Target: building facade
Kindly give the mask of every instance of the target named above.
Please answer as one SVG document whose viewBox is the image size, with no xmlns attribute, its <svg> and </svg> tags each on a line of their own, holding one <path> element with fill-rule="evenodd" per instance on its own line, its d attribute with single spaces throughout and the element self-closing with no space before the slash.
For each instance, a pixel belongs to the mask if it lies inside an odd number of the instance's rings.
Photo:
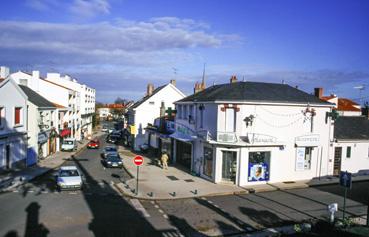
<svg viewBox="0 0 369 237">
<path fill-rule="evenodd" d="M 249 82 L 237 82 L 236 78 L 232 76 L 230 84 L 215 85 L 176 102 L 177 114 L 175 124 L 175 132 L 170 136 L 175 139 L 174 148 L 174 160 L 193 173 L 217 183 L 232 183 L 240 186 L 310 179 L 314 177 L 329 175 L 333 174 L 333 163 L 329 158 L 333 150 L 333 121 L 326 115 L 331 112 L 333 105 L 297 89 L 284 84 L 280 84 Z"/>
<path fill-rule="evenodd" d="M 12 79 L 7 79 L 0 82 L 0 169 L 5 169 L 22 168 L 27 166 L 27 120 L 28 122 L 27 113 L 27 96 Z"/>
<path fill-rule="evenodd" d="M 332 158 L 330 158 L 334 160 L 334 174 L 338 175 L 340 171 L 347 171 L 353 173 L 365 173 L 369 174 L 369 120 L 367 115 L 365 116 L 346 116 L 338 117 L 335 123 L 334 134 L 335 141 L 334 146 L 334 152 Z"/>
<path fill-rule="evenodd" d="M 153 124 L 155 119 L 160 116 L 160 108 L 164 106 L 165 109 L 168 109 L 169 107 L 174 108 L 174 102 L 178 100 L 183 99 L 185 96 L 176 86 L 175 80 L 171 80 L 171 82 L 167 84 L 154 89 L 154 87 L 151 83 L 147 87 L 147 92 L 145 97 L 138 101 L 134 104 L 128 109 L 128 122 L 127 128 L 130 134 L 129 138 L 129 142 L 135 150 L 140 150 L 140 146 L 144 144 L 148 144 L 149 138 L 145 133 L 145 129 L 149 124 Z"/>
</svg>

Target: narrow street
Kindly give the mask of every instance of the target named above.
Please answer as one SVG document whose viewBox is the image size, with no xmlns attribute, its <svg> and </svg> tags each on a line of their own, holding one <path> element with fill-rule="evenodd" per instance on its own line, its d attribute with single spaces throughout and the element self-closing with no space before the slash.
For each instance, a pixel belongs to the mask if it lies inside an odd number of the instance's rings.
<svg viewBox="0 0 369 237">
<path fill-rule="evenodd" d="M 131 178 L 123 169 L 104 169 L 101 163 L 100 153 L 105 144 L 105 136 L 100 138 L 101 146 L 99 150 L 84 150 L 75 157 L 66 160 L 65 165 L 77 165 L 84 175 L 85 188 L 81 191 L 68 191 L 58 192 L 55 188 L 53 172 L 48 173 L 25 185 L 0 195 L 0 236 L 172 236 L 212 236 L 250 232 L 268 227 L 275 227 L 308 220 L 326 218 L 328 214 L 327 209 L 328 204 L 335 202 L 342 208 L 342 188 L 337 185 L 322 186 L 318 188 L 309 188 L 240 195 L 219 196 L 213 197 L 158 201 L 140 201 L 122 196 L 114 187 L 114 183 Z M 369 181 L 353 183 L 353 189 L 349 191 L 349 199 L 347 203 L 347 214 L 356 216 L 366 215 L 367 189 Z M 343 215 L 340 211 L 337 215 Z"/>
</svg>

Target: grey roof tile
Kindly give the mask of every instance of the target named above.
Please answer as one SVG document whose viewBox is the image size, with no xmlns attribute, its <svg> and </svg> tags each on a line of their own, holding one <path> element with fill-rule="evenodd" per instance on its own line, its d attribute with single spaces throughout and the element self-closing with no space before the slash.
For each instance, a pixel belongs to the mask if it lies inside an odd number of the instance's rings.
<svg viewBox="0 0 369 237">
<path fill-rule="evenodd" d="M 363 116 L 343 116 L 338 118 L 335 122 L 334 129 L 334 137 L 335 139 L 356 140 L 369 140 L 369 120 L 367 117 Z"/>
<path fill-rule="evenodd" d="M 28 87 L 23 85 L 19 85 L 19 86 L 27 96 L 29 101 L 36 105 L 37 106 L 43 108 L 56 108 L 56 107 L 53 103 L 49 101 L 45 98 L 40 95 L 39 94 Z"/>
</svg>

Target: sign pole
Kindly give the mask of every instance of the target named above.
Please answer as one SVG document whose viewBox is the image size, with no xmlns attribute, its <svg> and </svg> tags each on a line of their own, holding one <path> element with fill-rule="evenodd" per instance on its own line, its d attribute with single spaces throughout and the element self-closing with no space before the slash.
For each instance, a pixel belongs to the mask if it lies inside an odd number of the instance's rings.
<svg viewBox="0 0 369 237">
<path fill-rule="evenodd" d="M 366 223 L 369 228 L 369 198 L 368 196 L 368 201 L 367 214 L 367 223 Z"/>
<path fill-rule="evenodd" d="M 139 176 L 139 166 L 137 166 L 137 173 L 136 178 L 137 176 L 136 183 L 136 192 L 135 194 L 137 197 L 138 193 L 138 184 L 139 180 L 138 182 Z"/>
<path fill-rule="evenodd" d="M 346 205 L 347 190 L 346 186 L 345 188 L 344 200 L 343 209 L 343 222 L 345 219 Z"/>
</svg>

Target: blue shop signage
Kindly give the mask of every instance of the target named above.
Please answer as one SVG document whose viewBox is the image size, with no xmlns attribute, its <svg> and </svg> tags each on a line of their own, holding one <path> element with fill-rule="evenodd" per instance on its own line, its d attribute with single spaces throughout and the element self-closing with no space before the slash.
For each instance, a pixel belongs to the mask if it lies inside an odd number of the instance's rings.
<svg viewBox="0 0 369 237">
<path fill-rule="evenodd" d="M 46 143 L 48 139 L 48 136 L 46 132 L 42 132 L 38 133 L 38 143 L 41 144 Z"/>
<path fill-rule="evenodd" d="M 249 177 L 248 175 L 248 180 L 249 182 L 258 181 L 269 181 L 269 167 L 267 163 L 249 163 L 248 171 Z"/>
</svg>

